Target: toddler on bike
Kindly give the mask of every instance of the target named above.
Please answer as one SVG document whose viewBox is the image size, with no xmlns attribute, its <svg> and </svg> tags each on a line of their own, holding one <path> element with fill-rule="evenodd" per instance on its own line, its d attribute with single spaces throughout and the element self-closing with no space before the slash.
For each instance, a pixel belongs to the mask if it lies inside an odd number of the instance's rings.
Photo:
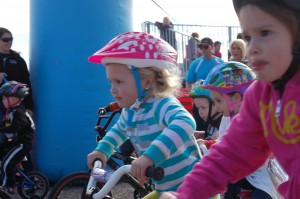
<svg viewBox="0 0 300 199">
<path fill-rule="evenodd" d="M 107 77 L 111 84 L 111 93 L 122 110 L 122 112 L 116 124 L 111 128 L 103 139 L 99 143 L 95 150 L 88 155 L 88 165 L 91 170 L 94 160 L 98 158 L 105 164 L 115 148 L 119 146 L 128 138 L 131 140 L 139 156 L 132 164 L 131 173 L 142 185 L 146 178 L 145 175 L 146 168 L 150 166 L 158 166 L 163 168 L 165 172 L 164 178 L 160 181 L 154 181 L 156 192 L 151 194 L 157 195 L 157 193 L 164 191 L 175 191 L 182 182 L 185 175 L 190 172 L 196 162 L 200 160 L 199 151 L 194 135 L 195 127 L 195 122 L 192 116 L 180 103 L 173 94 L 179 87 L 181 83 L 180 76 L 180 70 L 177 65 L 176 58 L 177 54 L 175 50 L 165 41 L 143 32 L 128 32 L 118 36 L 89 58 L 89 61 L 95 63 L 101 63 L 105 66 Z"/>
<path fill-rule="evenodd" d="M 24 84 L 14 81 L 10 81 L 0 86 L 0 96 L 2 96 L 2 102 L 6 109 L 6 113 L 4 116 L 0 125 L 0 134 L 4 141 L 1 145 L 0 148 L 1 172 L 1 186 L 5 187 L 8 192 L 13 193 L 15 185 L 15 176 L 16 172 L 15 167 L 29 152 L 32 148 L 34 137 L 34 125 L 33 121 L 31 117 L 26 111 L 25 107 L 21 103 L 28 94 L 28 87 Z"/>
<path fill-rule="evenodd" d="M 189 96 L 192 98 L 201 118 L 205 121 L 204 128 L 205 129 L 203 137 L 202 136 L 200 140 L 206 140 L 204 141 L 207 145 L 208 144 L 212 142 L 216 139 L 216 136 L 214 136 L 218 131 L 222 117 L 222 115 L 216 108 L 215 103 L 212 99 L 209 90 L 204 88 L 203 86 L 204 80 L 198 80 L 193 86 L 190 92 Z M 197 135 L 196 138 L 198 138 Z"/>
<path fill-rule="evenodd" d="M 265 163 L 272 152 L 288 176 L 287 181 L 283 181 L 277 188 L 284 198 L 293 199 L 300 197 L 300 174 L 298 170 L 300 163 L 300 158 L 299 154 L 300 144 L 299 134 L 300 130 L 300 94 L 298 90 L 300 86 L 300 6 L 299 1 L 294 0 L 232 0 L 243 31 L 243 36 L 247 43 L 247 52 L 248 64 L 256 75 L 256 79 L 247 90 L 243 98 L 243 102 L 238 115 L 233 118 L 226 134 L 222 137 L 222 141 L 212 147 L 209 154 L 200 161 L 186 177 L 176 194 L 168 193 L 162 194 L 161 199 L 179 198 L 184 199 L 190 198 L 199 199 L 205 199 L 214 194 L 225 190 L 228 181 L 235 182 L 252 173 Z M 213 175 L 207 172 L 207 168 L 214 171 Z"/>
</svg>

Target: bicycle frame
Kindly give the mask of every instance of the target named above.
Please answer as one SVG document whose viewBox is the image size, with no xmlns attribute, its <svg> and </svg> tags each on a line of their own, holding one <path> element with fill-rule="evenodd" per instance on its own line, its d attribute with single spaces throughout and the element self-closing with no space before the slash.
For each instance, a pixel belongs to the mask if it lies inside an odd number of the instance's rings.
<svg viewBox="0 0 300 199">
<path fill-rule="evenodd" d="M 23 173 L 21 169 L 17 166 L 15 167 L 17 174 L 18 172 L 21 176 L 23 178 L 27 180 L 27 182 L 31 183 L 30 184 L 26 186 L 23 187 L 28 189 L 30 189 L 34 187 L 35 185 L 35 183 L 29 178 L 24 174 L 26 173 Z M 17 182 L 16 186 L 20 187 L 24 186 L 22 184 L 18 184 Z"/>
</svg>

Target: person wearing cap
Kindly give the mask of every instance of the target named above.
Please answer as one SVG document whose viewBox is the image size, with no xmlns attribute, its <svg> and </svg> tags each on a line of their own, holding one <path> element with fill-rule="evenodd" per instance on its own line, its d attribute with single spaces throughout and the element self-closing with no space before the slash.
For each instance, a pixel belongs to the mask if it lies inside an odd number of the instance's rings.
<svg viewBox="0 0 300 199">
<path fill-rule="evenodd" d="M 208 37 L 204 37 L 200 42 L 199 47 L 202 52 L 202 56 L 191 63 L 189 70 L 185 79 L 186 81 L 186 88 L 191 91 L 192 84 L 201 79 L 205 79 L 207 75 L 213 67 L 219 64 L 224 62 L 223 60 L 213 55 L 213 50 L 214 46 L 212 39 Z"/>
</svg>

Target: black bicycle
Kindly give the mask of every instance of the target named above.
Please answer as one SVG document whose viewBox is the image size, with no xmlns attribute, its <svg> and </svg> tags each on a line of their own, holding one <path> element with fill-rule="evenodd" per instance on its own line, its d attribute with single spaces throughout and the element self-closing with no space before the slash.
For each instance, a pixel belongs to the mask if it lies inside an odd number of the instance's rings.
<svg viewBox="0 0 300 199">
<path fill-rule="evenodd" d="M 16 184 L 19 195 L 24 199 L 32 199 L 45 198 L 48 192 L 49 188 L 49 181 L 47 177 L 42 173 L 38 171 L 34 171 L 24 172 L 21 168 L 17 166 L 16 168 L 17 174 L 19 174 L 20 175 L 16 177 Z"/>
<path fill-rule="evenodd" d="M 81 171 L 77 171 L 79 172 L 74 172 L 63 177 L 56 183 L 52 189 L 49 194 L 49 199 L 59 199 L 71 197 L 73 199 L 85 198 L 86 199 L 91 198 L 104 186 L 105 182 L 95 181 L 93 187 L 92 191 L 87 189 L 89 180 L 91 176 L 91 172 Z M 134 154 L 134 149 L 130 141 L 128 140 L 119 147 L 120 151 L 116 151 L 107 161 L 107 165 L 111 170 L 116 171 L 123 165 L 130 165 L 132 161 L 136 158 L 133 154 Z M 110 104 L 111 108 L 102 108 L 98 110 L 98 117 L 95 128 L 98 134 L 97 137 L 97 142 L 101 140 L 106 134 L 106 130 L 115 116 L 121 112 L 121 109 L 113 111 L 113 106 L 115 105 Z M 120 180 L 121 184 L 129 184 L 133 193 L 133 199 L 140 199 L 145 196 L 149 193 L 154 190 L 154 186 L 150 178 L 143 186 L 138 183 L 136 179 L 128 173 L 125 173 Z M 103 198 L 112 198 L 115 194 L 113 189 Z M 102 119 L 107 119 L 103 126 L 100 125 Z M 163 171 L 159 170 L 160 173 L 163 177 Z M 106 113 L 111 111 L 113 112 L 109 115 Z"/>
</svg>

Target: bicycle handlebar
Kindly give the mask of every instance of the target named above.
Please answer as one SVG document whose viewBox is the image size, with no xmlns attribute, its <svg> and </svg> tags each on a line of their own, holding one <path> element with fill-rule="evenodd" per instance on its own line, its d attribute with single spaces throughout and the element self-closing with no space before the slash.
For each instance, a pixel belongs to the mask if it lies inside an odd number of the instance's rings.
<svg viewBox="0 0 300 199">
<path fill-rule="evenodd" d="M 102 181 L 105 177 L 105 173 L 108 172 L 102 169 L 101 170 L 102 162 L 99 160 L 95 160 L 93 169 L 87 186 L 87 190 L 86 195 L 88 196 L 92 196 L 92 198 L 102 198 L 106 196 L 113 188 L 124 174 L 129 173 L 130 173 L 131 169 L 131 165 L 124 165 L 119 168 L 110 175 L 106 182 L 99 192 L 98 193 L 95 189 L 97 181 Z M 164 170 L 160 167 L 148 167 L 146 170 L 146 175 L 147 177 L 151 177 L 158 181 L 162 179 L 164 175 Z"/>
</svg>

